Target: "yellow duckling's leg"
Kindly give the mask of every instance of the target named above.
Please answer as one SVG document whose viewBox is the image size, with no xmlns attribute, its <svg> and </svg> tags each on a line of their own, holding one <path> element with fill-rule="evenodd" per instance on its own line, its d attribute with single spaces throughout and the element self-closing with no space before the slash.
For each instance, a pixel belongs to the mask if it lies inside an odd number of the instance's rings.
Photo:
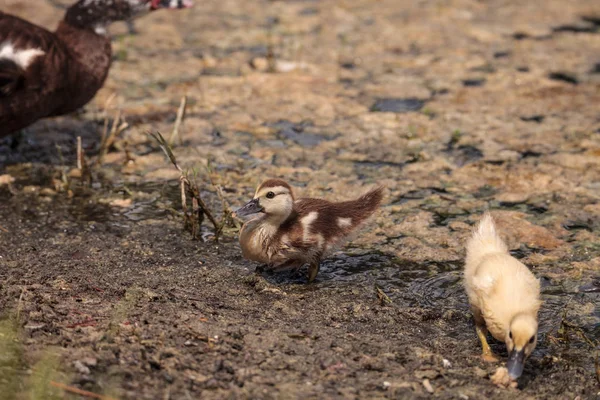
<svg viewBox="0 0 600 400">
<path fill-rule="evenodd" d="M 318 262 L 313 262 L 309 265 L 308 272 L 308 283 L 309 283 L 313 282 L 317 275 L 319 271 L 320 267 L 320 263 L 317 261 Z"/>
<path fill-rule="evenodd" d="M 482 357 L 484 361 L 489 362 L 496 362 L 500 360 L 495 356 L 488 343 L 486 338 L 487 334 L 487 329 L 485 325 L 485 321 L 482 316 L 478 309 L 473 308 L 473 314 L 475 321 L 475 326 L 477 335 L 482 345 Z"/>
<path fill-rule="evenodd" d="M 487 333 L 487 328 L 476 325 L 476 331 L 482 345 L 482 357 L 484 361 L 491 362 L 497 362 L 498 358 L 494 354 L 491 349 L 487 341 L 486 337 Z"/>
</svg>

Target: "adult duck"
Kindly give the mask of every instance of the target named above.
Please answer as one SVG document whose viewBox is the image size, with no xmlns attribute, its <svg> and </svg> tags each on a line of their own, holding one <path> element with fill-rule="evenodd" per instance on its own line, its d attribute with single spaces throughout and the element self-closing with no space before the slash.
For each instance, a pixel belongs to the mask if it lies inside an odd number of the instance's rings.
<svg viewBox="0 0 600 400">
<path fill-rule="evenodd" d="M 127 21 L 161 8 L 183 8 L 191 6 L 191 0 L 80 0 L 68 8 L 55 33 L 14 16 L 0 12 L 0 138 L 28 126 L 41 118 L 63 115 L 75 111 L 91 100 L 103 85 L 108 73 L 112 60 L 111 43 L 106 30 L 110 24 L 117 21 Z"/>
</svg>

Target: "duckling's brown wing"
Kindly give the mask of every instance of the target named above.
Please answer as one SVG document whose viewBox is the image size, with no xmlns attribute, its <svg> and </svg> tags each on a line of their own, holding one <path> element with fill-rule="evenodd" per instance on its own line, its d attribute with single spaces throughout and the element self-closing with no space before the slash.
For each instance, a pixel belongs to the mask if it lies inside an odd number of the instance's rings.
<svg viewBox="0 0 600 400">
<path fill-rule="evenodd" d="M 61 68 L 63 60 L 68 57 L 65 47 L 52 33 L 17 17 L 0 12 L 0 138 L 28 125 L 38 119 L 48 115 L 56 106 L 58 99 L 51 93 L 56 93 L 66 79 L 62 78 L 69 72 Z"/>
<path fill-rule="evenodd" d="M 365 222 L 377 209 L 381 203 L 383 196 L 383 188 L 379 187 L 354 200 L 334 203 L 321 199 L 303 198 L 296 201 L 294 207 L 300 219 L 312 213 L 316 213 L 315 219 L 311 223 L 311 230 L 315 232 L 320 233 L 329 244 L 333 244 L 334 241 L 338 242 L 362 226 Z"/>
</svg>

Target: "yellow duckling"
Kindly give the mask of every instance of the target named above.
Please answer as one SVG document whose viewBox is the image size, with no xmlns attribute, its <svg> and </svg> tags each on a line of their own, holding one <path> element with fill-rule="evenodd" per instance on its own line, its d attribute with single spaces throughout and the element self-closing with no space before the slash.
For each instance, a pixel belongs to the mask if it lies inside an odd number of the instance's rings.
<svg viewBox="0 0 600 400">
<path fill-rule="evenodd" d="M 253 199 L 234 213 L 239 217 L 258 214 L 244 224 L 240 233 L 240 243 L 243 255 L 247 259 L 267 264 L 268 269 L 276 271 L 301 267 L 305 264 L 309 264 L 308 281 L 312 282 L 318 273 L 321 260 L 337 248 L 354 231 L 358 228 L 378 209 L 383 197 L 383 188 L 379 187 L 352 201 L 333 203 L 322 199 L 306 198 L 295 199 L 292 189 L 288 183 L 280 179 L 270 179 L 263 182 L 257 189 Z"/>
<path fill-rule="evenodd" d="M 486 212 L 467 244 L 467 253 L 464 274 L 464 285 L 472 308 L 477 334 L 482 344 L 484 360 L 497 361 L 485 339 L 488 329 L 494 338 L 505 343 L 509 354 L 507 365 L 508 373 L 512 379 L 516 379 L 522 375 L 525 360 L 536 347 L 538 326 L 537 314 L 541 304 L 539 282 L 526 266 L 510 255 L 507 247 L 497 233 L 493 219 L 490 214 Z"/>
</svg>

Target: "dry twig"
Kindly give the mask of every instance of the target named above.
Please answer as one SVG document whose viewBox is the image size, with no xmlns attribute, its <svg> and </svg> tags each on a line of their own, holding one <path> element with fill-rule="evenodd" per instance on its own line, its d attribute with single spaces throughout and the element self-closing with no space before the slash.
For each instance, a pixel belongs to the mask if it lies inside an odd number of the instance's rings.
<svg viewBox="0 0 600 400">
<path fill-rule="evenodd" d="M 82 144 L 82 140 L 79 135 L 77 138 L 77 169 L 79 169 L 81 174 L 81 179 L 84 184 L 91 185 L 92 179 L 91 169 L 88 164 L 84 153 Z"/>
<path fill-rule="evenodd" d="M 94 166 L 102 164 L 104 158 L 111 146 L 115 143 L 116 139 L 122 132 L 126 130 L 129 126 L 127 122 L 121 120 L 121 112 L 122 111 L 118 110 L 113 122 L 110 132 L 108 132 L 108 116 L 105 117 L 104 126 L 100 146 L 99 153 L 94 163 Z"/>
<path fill-rule="evenodd" d="M 233 226 L 239 230 L 241 226 L 238 220 L 233 217 L 233 211 L 229 203 L 226 199 L 224 195 L 223 190 L 221 185 L 216 183 L 213 178 L 213 170 L 210 163 L 207 163 L 206 167 L 211 185 L 216 189 L 217 195 L 221 201 L 222 207 L 222 217 L 219 228 L 219 232 L 222 232 L 226 225 Z"/>
<path fill-rule="evenodd" d="M 178 110 L 176 120 L 174 124 L 173 129 L 169 138 L 168 143 L 171 147 L 176 137 L 179 137 L 179 141 L 180 145 L 183 143 L 181 135 L 179 135 L 179 131 L 183 121 L 185 114 L 187 103 L 187 97 L 183 96 Z"/>
<path fill-rule="evenodd" d="M 117 400 L 111 397 L 102 395 L 87 391 L 71 386 L 61 383 L 53 381 L 49 381 L 50 385 L 64 390 L 68 392 L 80 395 L 86 397 L 98 399 L 103 400 Z"/>
<path fill-rule="evenodd" d="M 206 205 L 201 197 L 199 188 L 195 181 L 190 180 L 187 173 L 179 166 L 170 146 L 159 132 L 153 133 L 150 132 L 149 135 L 156 140 L 167 157 L 170 161 L 180 173 L 180 184 L 182 208 L 184 216 L 184 223 L 191 228 L 193 238 L 199 238 L 199 229 L 204 215 L 206 215 L 213 225 L 215 232 L 215 241 L 218 241 L 220 230 L 220 225 L 215 218 L 210 210 Z M 187 202 L 187 198 L 188 194 L 191 198 L 192 206 L 192 211 L 188 213 Z"/>
<path fill-rule="evenodd" d="M 376 283 L 375 285 L 376 295 L 380 302 L 380 305 L 392 304 L 392 300 L 385 293 Z"/>
</svg>

